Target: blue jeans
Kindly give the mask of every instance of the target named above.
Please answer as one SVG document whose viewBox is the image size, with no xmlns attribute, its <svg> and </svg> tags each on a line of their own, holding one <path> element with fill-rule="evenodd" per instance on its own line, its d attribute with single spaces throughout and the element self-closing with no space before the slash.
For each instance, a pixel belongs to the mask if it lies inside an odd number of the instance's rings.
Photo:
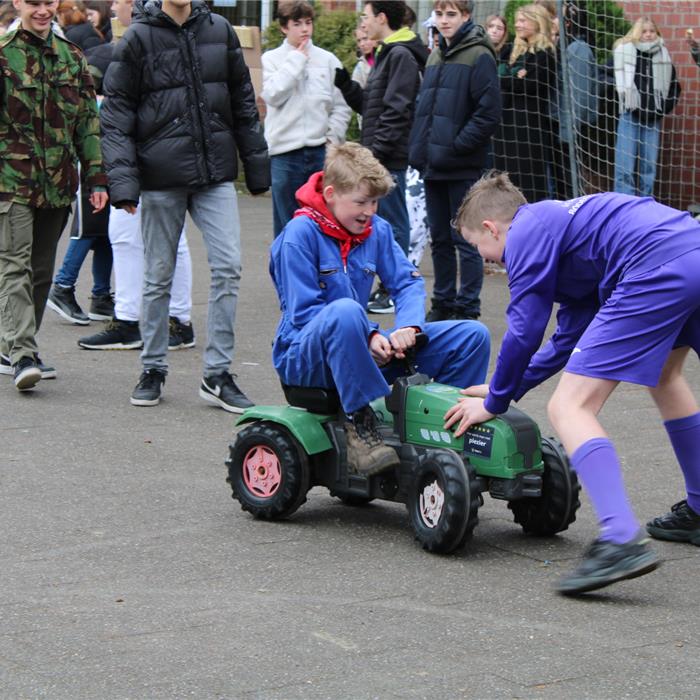
<svg viewBox="0 0 700 700">
<path fill-rule="evenodd" d="M 102 296 L 110 294 L 110 281 L 113 261 L 111 244 L 108 237 L 85 237 L 77 239 L 71 239 L 65 254 L 62 265 L 53 282 L 62 287 L 71 288 L 75 286 L 80 270 L 89 251 L 93 250 L 92 267 L 93 284 L 92 291 L 92 296 Z"/>
<path fill-rule="evenodd" d="M 641 124 L 638 118 L 628 111 L 623 113 L 619 118 L 618 125 L 615 158 L 614 191 L 619 193 L 643 196 L 652 196 L 654 187 L 660 138 L 660 128 L 661 120 L 647 125 Z M 636 171 L 638 171 L 638 187 L 636 183 Z"/>
<path fill-rule="evenodd" d="M 232 182 L 225 182 L 200 190 L 179 189 L 160 191 L 143 191 L 141 198 L 141 219 L 144 248 L 144 285 L 141 321 L 141 332 L 145 347 L 141 356 L 144 369 L 157 369 L 167 372 L 168 326 L 171 289 L 179 242 L 187 211 L 203 235 L 211 277 L 208 304 L 207 340 L 204 352 L 204 376 L 208 377 L 230 370 L 234 345 L 234 327 L 241 272 L 240 225 L 237 198 Z"/>
<path fill-rule="evenodd" d="M 391 170 L 389 172 L 396 185 L 390 193 L 379 201 L 378 210 L 378 215 L 386 220 L 392 227 L 395 240 L 407 255 L 410 242 L 410 223 L 406 201 L 406 170 Z"/>
<path fill-rule="evenodd" d="M 273 217 L 274 237 L 278 236 L 284 227 L 292 218 L 295 210 L 299 208 L 296 198 L 296 191 L 305 184 L 311 175 L 323 169 L 325 156 L 325 145 L 314 147 L 307 147 L 281 154 L 271 156 L 271 186 L 273 205 Z"/>
<path fill-rule="evenodd" d="M 472 246 L 452 227 L 451 223 L 466 193 L 475 181 L 469 180 L 442 181 L 434 180 L 425 180 L 425 187 L 427 213 L 431 234 L 431 249 L 434 272 L 434 280 L 432 305 L 456 312 L 461 316 L 480 315 L 480 294 L 483 282 L 483 261 L 477 250 Z M 459 288 L 457 288 L 457 257 L 459 261 Z"/>
</svg>

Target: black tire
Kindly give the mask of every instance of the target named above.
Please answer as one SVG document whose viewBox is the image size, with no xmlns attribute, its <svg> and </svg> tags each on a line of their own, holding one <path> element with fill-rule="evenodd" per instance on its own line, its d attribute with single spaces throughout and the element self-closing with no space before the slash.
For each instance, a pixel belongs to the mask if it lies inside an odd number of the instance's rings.
<svg viewBox="0 0 700 700">
<path fill-rule="evenodd" d="M 310 472 L 307 456 L 295 439 L 281 425 L 265 422 L 258 422 L 247 426 L 239 432 L 235 442 L 230 445 L 230 457 L 226 462 L 229 474 L 227 480 L 232 490 L 232 497 L 240 502 L 242 509 L 249 512 L 257 518 L 268 520 L 277 520 L 287 518 L 304 503 L 310 486 Z M 260 466 L 254 466 L 257 459 Z"/>
<path fill-rule="evenodd" d="M 363 507 L 369 504 L 375 499 L 371 497 L 367 497 L 349 494 L 341 494 L 335 493 L 331 495 L 335 495 L 342 503 L 348 506 L 355 507 Z"/>
<path fill-rule="evenodd" d="M 524 533 L 545 537 L 564 531 L 575 521 L 577 511 L 580 506 L 579 494 L 581 488 L 577 477 L 561 444 L 555 438 L 542 438 L 542 449 L 544 466 L 542 494 L 539 498 L 527 498 L 509 502 L 508 506 L 514 514 L 514 521 L 522 526 Z"/>
<path fill-rule="evenodd" d="M 434 449 L 421 456 L 415 471 L 407 505 L 411 522 L 417 539 L 425 550 L 435 553 L 449 553 L 461 547 L 471 534 L 478 521 L 479 491 L 474 471 L 471 465 L 465 463 L 457 453 L 448 450 Z M 438 496 L 438 501 L 431 506 L 429 501 Z M 440 492 L 442 496 L 442 503 L 438 502 Z"/>
</svg>

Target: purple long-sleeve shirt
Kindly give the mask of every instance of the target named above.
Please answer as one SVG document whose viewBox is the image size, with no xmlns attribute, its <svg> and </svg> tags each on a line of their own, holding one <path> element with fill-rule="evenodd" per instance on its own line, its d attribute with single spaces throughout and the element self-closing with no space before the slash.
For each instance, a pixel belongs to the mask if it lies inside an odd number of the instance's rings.
<svg viewBox="0 0 700 700">
<path fill-rule="evenodd" d="M 545 201 L 520 207 L 507 233 L 504 260 L 508 274 L 511 301 L 507 310 L 508 329 L 503 340 L 485 404 L 487 411 L 496 414 L 505 412 L 511 400 L 518 400 L 528 391 L 564 367 L 579 338 L 623 276 L 641 274 L 700 246 L 700 227 L 689 215 L 657 203 L 652 198 L 640 198 L 613 193 L 605 193 L 564 201 Z M 559 304 L 556 333 L 539 349 L 555 302 Z"/>
</svg>

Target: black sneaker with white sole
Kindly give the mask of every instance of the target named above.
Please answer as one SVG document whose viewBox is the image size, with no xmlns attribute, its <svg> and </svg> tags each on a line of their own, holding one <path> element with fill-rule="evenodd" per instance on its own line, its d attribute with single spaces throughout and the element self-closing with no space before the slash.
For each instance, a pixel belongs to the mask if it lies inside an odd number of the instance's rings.
<svg viewBox="0 0 700 700">
<path fill-rule="evenodd" d="M 671 511 L 648 522 L 646 526 L 647 531 L 653 538 L 675 542 L 688 542 L 700 547 L 700 513 L 696 513 L 689 505 L 686 500 L 682 500 L 671 507 Z"/>
<path fill-rule="evenodd" d="M 160 370 L 152 368 L 143 371 L 137 384 L 132 393 L 130 400 L 131 404 L 135 406 L 155 406 L 160 402 L 162 385 L 165 383 L 166 373 Z"/>
<path fill-rule="evenodd" d="M 395 306 L 390 294 L 387 290 L 380 288 L 374 296 L 373 300 L 370 301 L 367 306 L 367 312 L 371 314 L 390 314 L 395 312 Z"/>
<path fill-rule="evenodd" d="M 662 563 L 659 557 L 648 545 L 649 539 L 640 535 L 630 541 L 620 544 L 598 539 L 589 546 L 580 565 L 570 574 L 561 579 L 556 587 L 558 592 L 564 595 L 573 596 L 602 588 L 616 582 L 641 576 L 655 570 Z"/>
<path fill-rule="evenodd" d="M 83 337 L 77 341 L 79 346 L 84 349 L 93 350 L 134 350 L 142 348 L 143 344 L 140 332 L 138 321 L 123 321 L 115 318 L 107 323 L 102 331 L 92 335 Z"/>
<path fill-rule="evenodd" d="M 47 306 L 58 314 L 64 319 L 74 324 L 83 325 L 89 325 L 90 319 L 84 312 L 76 300 L 73 288 L 64 287 L 54 284 L 50 289 L 47 301 Z"/>
<path fill-rule="evenodd" d="M 104 321 L 108 321 L 112 319 L 114 315 L 114 300 L 112 295 L 108 293 L 103 295 L 92 295 L 88 315 L 91 320 Z"/>
<path fill-rule="evenodd" d="M 200 397 L 206 401 L 222 408 L 227 411 L 235 413 L 242 413 L 247 409 L 252 407 L 256 404 L 249 400 L 236 384 L 232 375 L 228 371 L 209 377 L 203 377 L 199 391 Z"/>
<path fill-rule="evenodd" d="M 175 350 L 195 347 L 196 342 L 193 327 L 191 322 L 183 323 L 178 318 L 171 316 L 169 319 L 169 335 L 168 350 Z"/>
<path fill-rule="evenodd" d="M 55 379 L 57 375 L 56 369 L 43 363 L 36 353 L 34 357 L 36 363 L 41 373 L 41 380 L 51 379 Z M 14 376 L 14 369 L 9 358 L 3 354 L 0 354 L 0 375 Z"/>
<path fill-rule="evenodd" d="M 37 383 L 41 380 L 41 372 L 32 356 L 24 356 L 13 366 L 14 374 L 14 384 L 19 391 L 26 391 L 34 388 Z"/>
</svg>

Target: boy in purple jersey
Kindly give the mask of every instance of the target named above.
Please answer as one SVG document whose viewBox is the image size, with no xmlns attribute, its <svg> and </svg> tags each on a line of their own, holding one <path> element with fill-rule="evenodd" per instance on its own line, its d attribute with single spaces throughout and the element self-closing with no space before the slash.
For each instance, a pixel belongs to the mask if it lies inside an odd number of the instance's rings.
<svg viewBox="0 0 700 700">
<path fill-rule="evenodd" d="M 647 531 L 655 538 L 700 544 L 700 408 L 681 372 L 690 348 L 700 353 L 700 226 L 688 215 L 651 200 L 613 193 L 590 195 L 567 201 L 543 201 L 530 206 L 504 173 L 484 177 L 470 190 L 457 215 L 457 227 L 484 258 L 503 261 L 508 273 L 511 301 L 507 311 L 508 326 L 490 384 L 470 387 L 462 392 L 468 395 L 445 414 L 446 427 L 456 426 L 456 435 L 507 410 L 511 400 L 518 400 L 530 389 L 564 368 L 564 372 L 548 406 L 548 413 L 595 508 L 601 528 L 600 537 L 591 545 L 579 567 L 557 585 L 561 594 L 578 594 L 650 572 L 661 562 L 647 544 L 625 494 L 619 460 L 612 444 L 596 416 L 620 380 L 647 386 L 656 403 L 685 478 L 687 498 L 647 524 Z M 539 348 L 555 302 L 559 304 L 556 329 L 549 341 Z"/>
</svg>

